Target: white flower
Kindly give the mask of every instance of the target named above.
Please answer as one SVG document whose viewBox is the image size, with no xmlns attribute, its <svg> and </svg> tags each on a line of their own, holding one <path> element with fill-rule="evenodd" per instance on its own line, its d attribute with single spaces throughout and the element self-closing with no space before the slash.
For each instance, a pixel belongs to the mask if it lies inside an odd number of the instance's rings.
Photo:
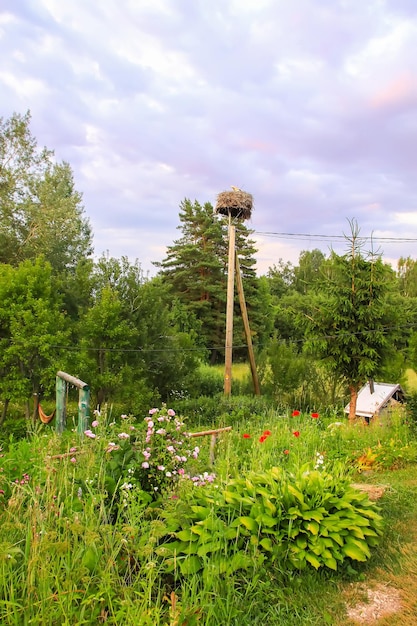
<svg viewBox="0 0 417 626">
<path fill-rule="evenodd" d="M 171 477 L 172 475 L 173 474 L 169 471 L 167 471 L 165 475 L 168 477 Z"/>
</svg>

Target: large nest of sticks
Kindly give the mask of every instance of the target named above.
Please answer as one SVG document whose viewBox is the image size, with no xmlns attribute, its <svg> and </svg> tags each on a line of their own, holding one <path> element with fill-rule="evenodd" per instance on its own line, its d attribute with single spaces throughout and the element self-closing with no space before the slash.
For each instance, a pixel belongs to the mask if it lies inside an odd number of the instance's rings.
<svg viewBox="0 0 417 626">
<path fill-rule="evenodd" d="M 218 194 L 215 208 L 215 212 L 224 215 L 244 220 L 248 219 L 251 217 L 253 202 L 253 196 L 250 194 L 239 189 L 240 190 L 225 191 Z"/>
</svg>

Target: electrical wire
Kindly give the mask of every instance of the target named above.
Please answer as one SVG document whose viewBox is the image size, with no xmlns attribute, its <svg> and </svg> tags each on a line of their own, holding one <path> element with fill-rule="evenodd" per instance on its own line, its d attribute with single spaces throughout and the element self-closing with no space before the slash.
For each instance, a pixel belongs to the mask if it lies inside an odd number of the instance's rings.
<svg viewBox="0 0 417 626">
<path fill-rule="evenodd" d="M 252 231 L 257 235 L 292 240 L 328 241 L 330 240 L 343 241 L 348 241 L 349 237 L 342 235 L 327 235 L 322 233 L 318 234 L 298 233 L 285 233 L 265 231 Z M 370 236 L 357 236 L 356 239 L 362 242 L 371 241 L 378 242 L 380 241 L 386 243 L 413 243 L 417 242 L 417 238 L 395 237 L 387 237 L 368 235 Z"/>
</svg>

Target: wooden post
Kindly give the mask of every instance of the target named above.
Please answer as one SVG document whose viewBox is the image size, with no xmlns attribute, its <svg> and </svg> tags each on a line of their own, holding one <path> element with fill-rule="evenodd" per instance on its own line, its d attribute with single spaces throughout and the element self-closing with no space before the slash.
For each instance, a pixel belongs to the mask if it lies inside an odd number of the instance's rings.
<svg viewBox="0 0 417 626">
<path fill-rule="evenodd" d="M 249 322 L 247 312 L 246 302 L 244 296 L 243 283 L 241 275 L 239 259 L 236 250 L 236 274 L 237 286 L 241 311 L 243 320 L 246 339 L 248 350 L 253 383 L 254 387 L 254 391 L 257 396 L 261 394 L 260 390 L 259 379 L 257 373 L 254 354 L 252 341 Z"/>
<path fill-rule="evenodd" d="M 56 430 L 58 434 L 62 434 L 66 424 L 66 385 L 70 384 L 78 388 L 79 392 L 78 409 L 78 419 L 77 432 L 82 437 L 88 426 L 89 414 L 89 399 L 90 393 L 89 386 L 84 382 L 79 379 L 64 372 L 58 370 L 56 378 Z"/>
<path fill-rule="evenodd" d="M 90 395 L 88 386 L 83 386 L 85 387 L 79 389 L 78 415 L 78 422 L 77 431 L 80 436 L 84 436 L 84 431 L 88 429 L 89 411 L 89 397 Z"/>
<path fill-rule="evenodd" d="M 231 216 L 229 213 L 229 244 L 228 267 L 227 297 L 226 314 L 226 327 L 225 350 L 225 363 L 224 386 L 224 394 L 230 396 L 232 383 L 232 364 L 233 342 L 233 320 L 234 298 L 234 277 L 235 247 L 235 227 L 231 222 Z"/>
<path fill-rule="evenodd" d="M 58 374 L 56 377 L 56 432 L 61 435 L 64 430 L 66 423 L 66 383 Z"/>
</svg>

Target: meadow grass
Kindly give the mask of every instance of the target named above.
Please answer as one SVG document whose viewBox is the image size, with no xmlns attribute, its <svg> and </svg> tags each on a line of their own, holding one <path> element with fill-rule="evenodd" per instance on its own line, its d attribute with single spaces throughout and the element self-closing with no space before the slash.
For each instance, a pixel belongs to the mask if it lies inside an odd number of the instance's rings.
<svg viewBox="0 0 417 626">
<path fill-rule="evenodd" d="M 404 599 L 403 624 L 414 609 L 417 586 L 413 578 L 417 565 L 414 546 L 417 535 L 417 502 L 414 493 L 417 482 L 417 450 L 413 433 L 400 414 L 393 414 L 390 420 L 366 426 L 359 422 L 352 425 L 326 417 L 271 411 L 260 417 L 243 420 L 217 440 L 215 467 L 209 467 L 209 439 L 200 441 L 202 452 L 195 464 L 195 471 L 215 471 L 219 482 L 278 465 L 292 472 L 305 463 L 336 468 L 341 463 L 353 480 L 387 485 L 380 505 L 386 524 L 385 536 L 370 561 L 340 572 L 322 570 L 286 571 L 278 561 L 256 567 L 249 574 L 242 571 L 220 576 L 208 566 L 205 575 L 168 578 L 146 537 L 157 537 L 160 508 L 146 508 L 134 497 L 127 502 L 123 514 L 116 518 L 112 515 L 103 452 L 93 440 L 77 438 L 72 432 L 59 437 L 49 428 L 41 428 L 29 439 L 13 443 L 1 459 L 3 500 L 0 516 L 0 623 L 7 625 L 36 624 L 131 624 L 137 626 L 191 626 L 195 624 L 242 626 L 253 624 L 279 626 L 347 624 L 346 603 L 352 602 L 351 581 L 385 581 L 402 589 Z"/>
</svg>

